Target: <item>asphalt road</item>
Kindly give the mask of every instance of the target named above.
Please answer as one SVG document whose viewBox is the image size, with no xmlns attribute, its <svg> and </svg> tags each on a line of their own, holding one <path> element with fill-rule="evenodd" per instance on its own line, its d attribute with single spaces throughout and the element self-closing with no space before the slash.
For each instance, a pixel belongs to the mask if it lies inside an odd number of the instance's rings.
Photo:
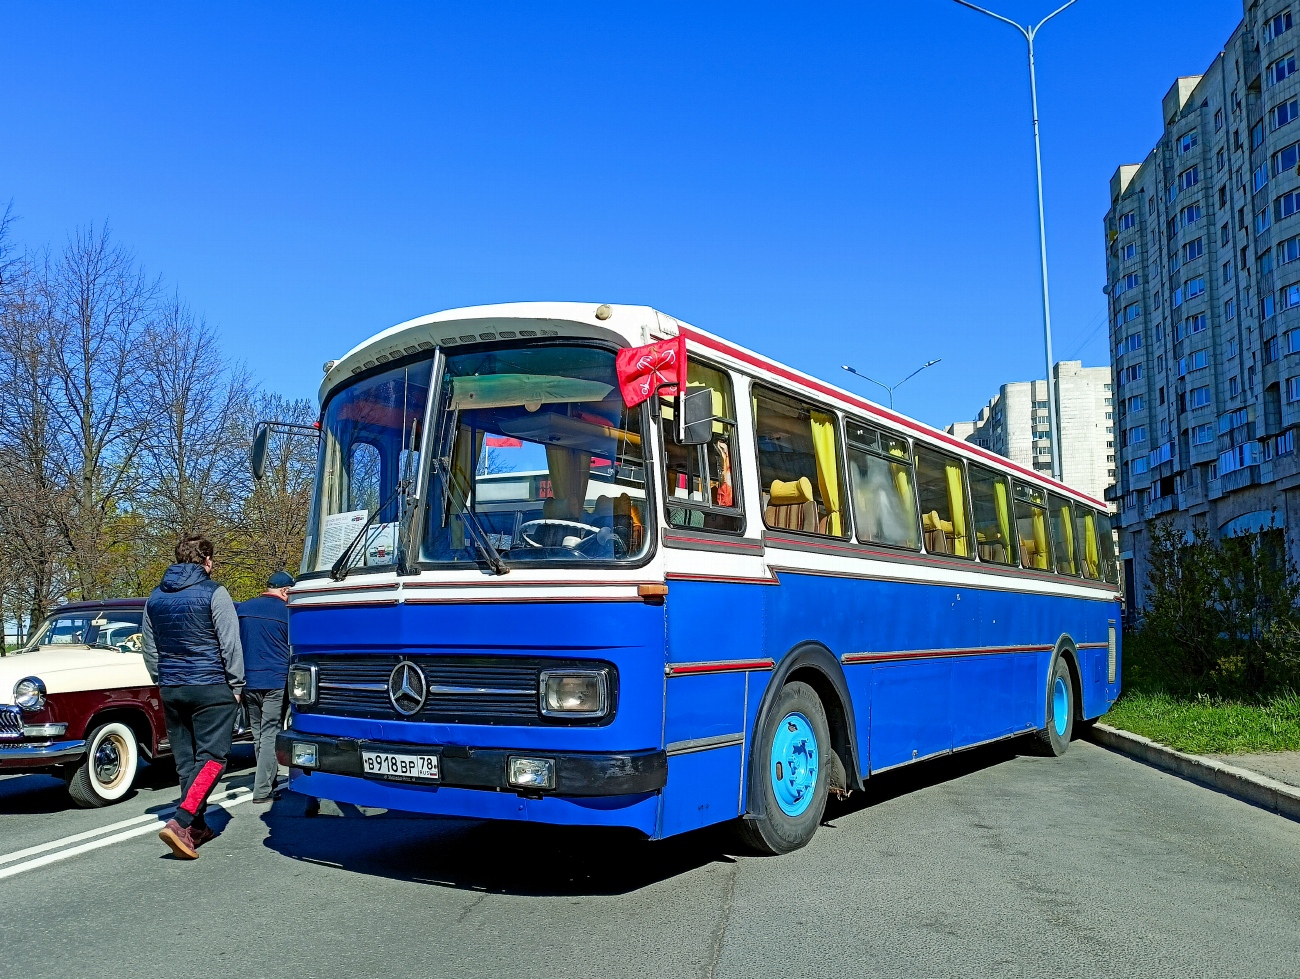
<svg viewBox="0 0 1300 979">
<path fill-rule="evenodd" d="M 1062 760 L 1022 756 L 998 746 L 877 778 L 870 792 L 834 809 L 808 849 L 781 858 L 736 857 L 726 835 L 710 831 L 651 845 L 626 835 L 358 813 L 306 818 L 302 797 L 286 796 L 267 812 L 235 799 L 222 833 L 193 864 L 172 860 L 152 831 L 0 878 L 0 942 L 6 975 L 26 977 L 349 976 L 779 977 L 872 976 L 1300 976 L 1300 825 L 1078 741 Z M 68 808 L 60 783 L 37 777 L 0 779 L 0 873 L 39 858 L 4 856 L 71 836 L 105 840 L 94 832 L 175 802 L 165 774 L 152 774 L 138 795 L 117 807 L 88 813 Z M 230 785 L 248 784 L 247 758 Z"/>
</svg>

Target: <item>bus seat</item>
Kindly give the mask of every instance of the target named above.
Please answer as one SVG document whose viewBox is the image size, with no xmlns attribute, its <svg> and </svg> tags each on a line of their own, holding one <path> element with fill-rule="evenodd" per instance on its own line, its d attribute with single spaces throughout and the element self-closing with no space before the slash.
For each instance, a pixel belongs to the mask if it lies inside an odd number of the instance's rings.
<svg viewBox="0 0 1300 979">
<path fill-rule="evenodd" d="M 927 552 L 936 553 L 950 553 L 949 539 L 953 534 L 954 529 L 952 522 L 941 519 L 935 509 L 924 514 L 922 522 Z"/>
<path fill-rule="evenodd" d="M 769 527 L 813 533 L 818 533 L 818 514 L 810 480 L 805 476 L 793 481 L 772 480 L 764 512 L 764 520 Z"/>
</svg>

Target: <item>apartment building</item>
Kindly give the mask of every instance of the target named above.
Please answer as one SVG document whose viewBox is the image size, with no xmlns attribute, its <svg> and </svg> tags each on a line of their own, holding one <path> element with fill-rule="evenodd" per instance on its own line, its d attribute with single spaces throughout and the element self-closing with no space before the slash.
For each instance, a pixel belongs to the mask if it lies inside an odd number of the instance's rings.
<svg viewBox="0 0 1300 979">
<path fill-rule="evenodd" d="M 1110 367 L 1083 367 L 1081 361 L 1062 361 L 1053 366 L 1058 390 L 1058 410 L 1063 482 L 1099 499 L 1116 478 L 1112 383 Z M 989 449 L 1051 476 L 1051 446 L 1047 383 L 1043 380 L 1003 384 L 973 422 L 956 422 L 948 426 L 947 433 Z"/>
<path fill-rule="evenodd" d="M 1111 343 L 1114 356 L 1118 476 L 1110 498 L 1117 502 L 1126 591 L 1142 602 L 1151 519 L 1166 516 L 1186 532 L 1201 526 L 1222 537 L 1243 530 L 1282 528 L 1291 558 L 1300 558 L 1300 469 L 1293 430 L 1300 424 L 1300 169 L 1300 0 L 1245 4 L 1245 16 L 1205 74 L 1177 79 L 1162 101 L 1163 136 L 1142 163 L 1118 167 L 1110 183 L 1111 207 L 1104 219 Z"/>
</svg>

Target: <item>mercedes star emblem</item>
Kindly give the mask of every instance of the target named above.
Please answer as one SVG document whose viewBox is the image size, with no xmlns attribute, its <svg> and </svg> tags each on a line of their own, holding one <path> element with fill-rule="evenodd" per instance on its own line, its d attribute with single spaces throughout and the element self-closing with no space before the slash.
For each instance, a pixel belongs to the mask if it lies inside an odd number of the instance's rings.
<svg viewBox="0 0 1300 979">
<path fill-rule="evenodd" d="M 427 694 L 427 689 L 425 677 L 420 668 L 410 661 L 402 661 L 392 670 L 388 683 L 388 693 L 390 701 L 397 712 L 408 717 L 416 714 L 423 708 Z"/>
</svg>

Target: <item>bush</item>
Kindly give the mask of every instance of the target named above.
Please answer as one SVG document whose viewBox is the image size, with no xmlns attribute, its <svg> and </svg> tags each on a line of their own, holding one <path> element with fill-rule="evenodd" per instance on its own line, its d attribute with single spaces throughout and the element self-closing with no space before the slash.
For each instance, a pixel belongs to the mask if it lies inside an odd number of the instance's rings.
<svg viewBox="0 0 1300 979">
<path fill-rule="evenodd" d="M 1206 694 L 1253 699 L 1300 687 L 1300 575 L 1286 556 L 1282 531 L 1247 532 L 1222 541 L 1214 541 L 1205 529 L 1198 529 L 1190 539 L 1165 520 L 1151 523 L 1150 571 L 1139 630 L 1125 638 L 1125 684 L 1137 689 L 1184 695 Z"/>
</svg>

